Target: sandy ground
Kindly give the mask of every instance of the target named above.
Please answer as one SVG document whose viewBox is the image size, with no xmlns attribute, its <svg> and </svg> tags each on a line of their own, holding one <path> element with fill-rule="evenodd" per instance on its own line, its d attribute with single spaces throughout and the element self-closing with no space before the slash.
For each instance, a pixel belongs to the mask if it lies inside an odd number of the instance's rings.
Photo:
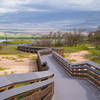
<svg viewBox="0 0 100 100">
<path fill-rule="evenodd" d="M 84 56 L 88 54 L 89 54 L 89 52 L 84 50 L 85 51 L 74 52 L 76 53 L 72 53 L 68 54 L 70 53 L 65 53 L 66 58 L 71 60 L 72 58 L 72 62 L 75 63 L 86 61 L 89 60 L 84 57 Z M 73 61 L 74 60 L 76 61 Z"/>
<path fill-rule="evenodd" d="M 21 73 L 25 73 L 35 71 L 37 71 L 36 61 L 34 60 L 30 60 L 30 58 L 28 58 L 34 56 L 32 55 L 28 55 L 30 56 L 27 58 L 19 58 L 15 55 L 0 55 L 0 67 L 8 68 L 6 69 L 8 70 L 0 71 L 0 75 L 5 74 Z M 33 55 L 35 56 L 37 55 Z"/>
<path fill-rule="evenodd" d="M 16 55 L 0 55 L 0 67 L 8 68 L 6 70 L 2 71 L 0 71 L 0 75 L 10 74 L 21 73 L 25 73 L 35 71 L 37 71 L 36 61 L 35 60 L 31 60 L 29 59 L 33 57 L 31 56 L 37 56 L 34 54 L 30 54 L 28 58 L 20 58 Z M 84 56 L 90 52 L 86 51 L 80 51 L 78 52 L 72 53 L 68 54 L 70 53 L 65 53 L 65 55 L 68 60 L 72 60 L 73 64 L 74 63 L 82 62 L 85 61 L 89 60 L 84 57 Z"/>
</svg>

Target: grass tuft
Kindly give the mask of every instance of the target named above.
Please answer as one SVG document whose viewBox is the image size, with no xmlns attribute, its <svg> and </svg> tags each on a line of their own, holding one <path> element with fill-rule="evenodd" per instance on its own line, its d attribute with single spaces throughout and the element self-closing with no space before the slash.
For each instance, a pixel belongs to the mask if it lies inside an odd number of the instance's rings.
<svg viewBox="0 0 100 100">
<path fill-rule="evenodd" d="M 18 45 L 9 45 L 5 46 L 2 46 L 2 49 L 0 49 L 0 53 L 3 54 L 4 54 L 17 53 L 18 53 L 17 46 Z"/>
<path fill-rule="evenodd" d="M 69 60 L 71 62 L 76 62 L 76 60 L 74 59 L 66 59 Z"/>
<path fill-rule="evenodd" d="M 0 66 L 0 71 L 3 71 L 8 69 L 9 68 L 1 67 Z"/>
<path fill-rule="evenodd" d="M 85 57 L 92 61 L 93 61 L 100 64 L 100 50 L 96 49 L 98 48 L 94 48 L 88 51 L 91 52 L 87 55 Z"/>
<path fill-rule="evenodd" d="M 32 57 L 28 59 L 30 60 L 36 60 L 37 58 L 37 56 L 32 56 Z"/>
</svg>

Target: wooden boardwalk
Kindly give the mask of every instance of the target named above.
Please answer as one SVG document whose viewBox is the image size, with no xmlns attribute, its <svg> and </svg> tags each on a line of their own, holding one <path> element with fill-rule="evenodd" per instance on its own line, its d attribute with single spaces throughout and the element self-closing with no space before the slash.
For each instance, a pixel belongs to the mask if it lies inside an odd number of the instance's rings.
<svg viewBox="0 0 100 100">
<path fill-rule="evenodd" d="M 52 56 L 53 55 L 45 55 L 47 56 L 42 56 L 42 58 L 44 62 L 47 61 L 48 65 L 48 67 L 49 65 L 52 72 L 53 72 L 55 76 L 54 75 L 55 89 L 53 100 L 100 100 L 100 90 L 98 89 L 93 85 L 87 81 L 86 80 L 71 78 L 73 77 L 68 76 L 68 72 L 67 74 L 66 72 L 58 63 Z"/>
<path fill-rule="evenodd" d="M 20 87 L 6 90 L 0 93 L 0 100 L 5 100 L 7 97 L 7 100 L 11 97 L 14 97 L 15 100 L 15 96 L 22 94 L 26 92 L 32 91 L 36 92 L 37 87 L 38 88 L 37 92 L 39 93 L 37 95 L 33 94 L 33 95 L 26 98 L 23 100 L 40 100 L 44 98 L 44 100 L 51 100 L 51 97 L 52 99 L 53 100 L 100 100 L 100 65 L 96 64 L 93 62 L 84 62 L 76 64 L 73 64 L 61 56 L 57 53 L 48 48 L 46 49 L 40 50 L 37 52 L 38 58 L 37 62 L 38 66 L 38 69 L 42 71 L 40 72 L 36 72 L 25 74 L 14 75 L 2 76 L 0 79 L 0 88 L 12 85 L 16 85 L 18 83 L 28 82 L 31 84 L 24 86 Z M 40 48 L 36 48 L 29 46 L 23 46 L 18 49 L 27 52 L 36 52 L 37 49 L 42 49 Z M 51 83 L 51 87 L 49 89 L 48 87 Z M 35 97 L 38 98 L 39 96 L 39 98 L 40 99 L 35 99 Z M 53 89 L 54 87 L 54 91 L 53 93 Z M 89 80 L 90 82 L 90 83 L 88 82 Z M 47 86 L 46 87 L 46 88 L 43 87 Z M 32 99 L 27 99 L 30 98 Z M 54 96 L 52 95 L 54 94 Z M 74 78 L 75 77 L 77 78 Z M 81 79 L 78 79 L 79 78 Z M 34 83 L 35 82 L 37 83 Z M 91 84 L 92 83 L 94 84 Z M 53 96 L 53 99 L 52 97 Z"/>
</svg>

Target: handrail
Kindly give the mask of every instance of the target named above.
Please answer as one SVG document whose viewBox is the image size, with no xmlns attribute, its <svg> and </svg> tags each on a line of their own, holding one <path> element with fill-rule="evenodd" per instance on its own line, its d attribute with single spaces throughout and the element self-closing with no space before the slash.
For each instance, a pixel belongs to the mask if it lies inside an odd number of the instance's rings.
<svg viewBox="0 0 100 100">
<path fill-rule="evenodd" d="M 100 88 L 100 65 L 95 63 L 91 61 L 81 62 L 83 63 L 78 63 L 74 64 L 67 60 L 63 57 L 58 54 L 59 53 L 53 52 L 53 56 L 58 62 L 58 63 L 62 65 L 67 72 L 73 77 L 83 78 L 81 79 L 85 78 L 89 80 L 89 82 L 91 82 L 95 85 L 96 85 L 97 88 Z"/>
<path fill-rule="evenodd" d="M 83 63 L 78 63 L 74 64 L 67 60 L 56 52 L 55 52 L 51 50 L 52 52 L 53 57 L 59 62 L 57 63 L 60 63 L 64 68 L 64 69 L 68 71 L 71 76 L 81 78 L 87 78 L 88 79 L 89 78 L 90 80 L 90 75 L 92 79 L 100 79 L 100 65 L 95 63 L 91 61 L 81 62 Z M 45 49 L 41 50 L 41 52 L 49 50 L 50 49 L 43 48 Z M 95 80 L 98 81 L 97 85 L 98 83 L 100 88 L 100 80 Z M 40 60 L 41 59 L 41 55 L 40 55 L 39 56 Z M 96 83 L 95 81 L 94 84 Z M 39 51 L 39 55 L 40 53 Z M 93 80 L 92 81 L 93 83 Z"/>
<path fill-rule="evenodd" d="M 29 92 L 34 90 L 39 89 L 43 87 L 53 83 L 53 79 L 48 79 L 50 80 L 46 80 L 38 83 L 33 83 L 33 84 L 20 87 L 14 88 L 10 90 L 5 91 L 1 93 L 0 94 L 0 100 L 3 100 L 15 97 L 15 96 L 20 95 L 24 93 Z"/>
<path fill-rule="evenodd" d="M 49 71 L 50 72 L 46 71 L 42 71 L 44 72 L 32 72 L 24 74 L 15 74 L 11 75 L 3 76 L 0 77 L 0 88 L 1 88 L 11 85 L 15 85 L 20 83 L 31 82 L 29 81 L 33 82 L 31 81 L 35 82 L 37 80 L 41 80 L 47 78 L 54 75 L 53 74 L 53 73 Z"/>
<path fill-rule="evenodd" d="M 3 76 L 0 77 L 0 88 L 1 90 L 0 95 L 0 99 L 1 97 L 5 99 L 14 98 L 12 97 L 16 98 L 15 94 L 16 95 L 18 95 L 16 96 L 23 94 L 23 93 L 28 91 L 29 89 L 29 88 L 26 87 L 32 87 L 30 88 L 30 92 L 31 91 L 35 91 L 35 84 L 38 84 L 41 92 L 41 88 L 45 86 L 46 85 L 48 85 L 52 83 L 53 86 L 53 77 L 54 75 L 50 70 L 50 69 L 48 65 L 44 66 L 48 69 L 46 71 L 34 72 L 29 73 L 25 74 L 15 74 L 11 75 Z M 28 52 L 33 52 L 37 52 L 38 58 L 39 61 L 40 59 L 39 65 L 42 66 L 42 64 L 45 62 L 43 62 L 41 57 L 41 53 L 45 53 L 45 51 L 48 51 L 48 48 L 45 48 L 47 50 L 43 50 L 40 49 L 43 49 L 43 47 L 35 47 L 35 51 L 34 50 L 33 46 L 31 49 L 31 46 L 19 46 L 18 49 L 24 51 L 24 50 Z M 28 82 L 29 82 L 29 84 L 18 88 L 15 88 L 16 84 L 20 84 L 24 83 Z M 9 89 L 9 85 L 10 86 L 14 86 L 14 87 Z M 2 88 L 6 90 L 4 91 L 2 91 Z M 52 98 L 53 93 L 51 96 Z M 34 88 L 32 88 L 33 85 Z M 52 86 L 52 91 L 53 89 L 53 88 Z M 39 51 L 37 50 L 42 50 Z M 7 86 L 8 88 L 6 88 Z M 2 100 L 1 98 L 0 100 Z M 7 96 L 4 96 L 5 95 Z"/>
<path fill-rule="evenodd" d="M 13 92 L 17 90 L 18 94 L 19 96 L 19 94 L 23 94 L 23 93 L 28 91 L 26 87 L 30 86 L 28 87 L 34 86 L 32 87 L 36 86 L 33 84 L 38 84 L 39 88 L 44 87 L 44 84 L 41 83 L 45 83 L 47 84 L 52 83 L 53 85 L 53 78 L 54 74 L 50 71 L 50 67 L 47 62 L 45 63 L 42 58 L 42 56 L 50 54 L 52 54 L 52 56 L 56 59 L 59 64 L 61 64 L 64 69 L 73 77 L 80 78 L 84 79 L 84 78 L 89 80 L 89 82 L 91 82 L 98 88 L 100 88 L 100 65 L 90 61 L 79 63 L 74 64 L 67 60 L 56 52 L 51 49 L 52 48 L 42 47 L 34 47 L 25 45 L 23 46 L 18 46 L 18 49 L 23 51 L 30 52 L 36 52 L 38 56 L 38 60 L 37 60 L 39 68 L 44 70 L 44 67 L 48 68 L 45 70 L 47 71 L 38 72 L 34 72 L 26 74 L 12 75 L 4 76 L 3 75 L 0 79 L 3 81 L 0 83 L 0 87 L 4 87 L 8 85 L 15 84 L 22 82 L 22 83 L 24 82 L 28 82 L 37 80 L 41 80 L 39 81 L 41 82 L 37 81 L 37 83 L 35 83 L 21 87 L 17 88 L 14 88 L 0 93 L 1 96 L 6 94 L 7 93 L 9 94 L 9 98 L 11 98 L 16 95 L 17 95 L 16 93 L 11 94 L 11 91 L 13 91 Z M 18 92 L 20 89 L 25 89 L 25 90 Z M 32 91 L 36 89 L 34 88 L 33 90 L 33 88 L 29 91 Z M 49 80 L 52 80 L 52 82 L 50 81 L 49 83 Z M 5 84 L 1 84 L 3 82 Z M 22 78 L 26 77 L 25 78 L 25 79 Z M 45 80 L 43 79 L 46 78 Z M 35 75 L 37 76 L 34 76 Z"/>
</svg>

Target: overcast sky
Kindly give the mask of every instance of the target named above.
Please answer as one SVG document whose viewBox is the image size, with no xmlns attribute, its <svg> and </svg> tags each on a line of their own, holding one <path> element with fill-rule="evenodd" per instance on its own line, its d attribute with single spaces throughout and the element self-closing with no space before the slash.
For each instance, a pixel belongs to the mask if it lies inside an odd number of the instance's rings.
<svg viewBox="0 0 100 100">
<path fill-rule="evenodd" d="M 97 27 L 99 24 L 98 20 L 100 21 L 99 17 L 100 15 L 100 0 L 0 0 L 0 28 L 18 27 L 18 28 L 22 27 L 23 28 L 58 28 L 56 29 L 67 27 L 67 28 L 72 26 L 76 27 L 74 26 Z M 87 26 L 86 24 L 87 22 Z"/>
</svg>

